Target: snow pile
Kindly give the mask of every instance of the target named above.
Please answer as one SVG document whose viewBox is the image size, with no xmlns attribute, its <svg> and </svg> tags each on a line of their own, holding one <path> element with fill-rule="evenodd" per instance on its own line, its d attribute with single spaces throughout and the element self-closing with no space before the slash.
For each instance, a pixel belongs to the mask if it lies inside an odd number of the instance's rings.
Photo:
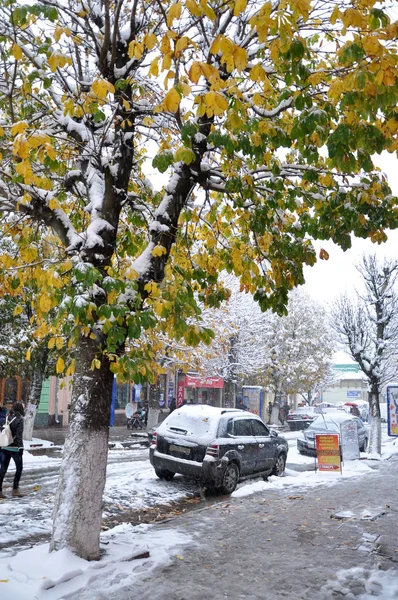
<svg viewBox="0 0 398 600">
<path fill-rule="evenodd" d="M 387 571 L 383 571 L 372 569 L 366 569 L 362 567 L 357 567 L 336 572 L 336 580 L 327 582 L 321 591 L 322 593 L 321 598 L 324 599 L 339 597 L 354 598 L 357 600 L 369 600 L 377 597 L 383 600 L 396 600 L 398 597 L 398 584 L 397 571 L 393 570 Z"/>
<path fill-rule="evenodd" d="M 313 487 L 322 484 L 327 484 L 332 485 L 348 478 L 365 475 L 370 476 L 375 472 L 362 461 L 356 460 L 354 461 L 347 461 L 343 466 L 342 474 L 316 471 L 305 471 L 300 473 L 286 468 L 284 477 L 269 476 L 268 481 L 258 481 L 238 487 L 232 495 L 234 497 L 244 497 L 262 491 L 268 491 L 274 489 L 279 489 L 287 487 L 291 488 L 300 487 Z"/>
<path fill-rule="evenodd" d="M 169 563 L 180 549 L 192 541 L 188 535 L 172 529 L 160 530 L 148 525 L 133 526 L 124 524 L 101 534 L 101 548 L 104 556 L 98 561 L 89 562 L 75 556 L 68 550 L 64 549 L 57 552 L 49 553 L 47 544 L 24 551 L 11 558 L 0 559 L 0 596 L 2 600 L 26 600 L 32 598 L 39 600 L 98 600 L 108 598 L 110 594 L 122 588 L 133 585 L 138 578 L 148 577 L 151 571 Z M 149 558 L 134 559 L 135 557 L 149 551 Z"/>
</svg>

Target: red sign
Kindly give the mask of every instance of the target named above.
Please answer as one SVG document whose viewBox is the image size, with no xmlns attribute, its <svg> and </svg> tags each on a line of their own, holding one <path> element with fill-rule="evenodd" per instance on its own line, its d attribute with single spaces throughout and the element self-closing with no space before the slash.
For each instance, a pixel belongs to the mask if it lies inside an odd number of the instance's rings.
<svg viewBox="0 0 398 600">
<path fill-rule="evenodd" d="M 184 392 L 185 388 L 184 381 L 178 381 L 177 390 L 177 407 L 178 407 L 183 403 L 184 399 Z"/>
<path fill-rule="evenodd" d="M 341 458 L 339 442 L 339 434 L 316 434 L 315 437 L 318 462 L 318 467 L 320 471 L 341 471 Z"/>
<path fill-rule="evenodd" d="M 219 389 L 224 387 L 224 379 L 216 377 L 211 377 L 202 379 L 197 377 L 186 375 L 185 378 L 185 387 L 206 388 L 219 388 Z"/>
</svg>

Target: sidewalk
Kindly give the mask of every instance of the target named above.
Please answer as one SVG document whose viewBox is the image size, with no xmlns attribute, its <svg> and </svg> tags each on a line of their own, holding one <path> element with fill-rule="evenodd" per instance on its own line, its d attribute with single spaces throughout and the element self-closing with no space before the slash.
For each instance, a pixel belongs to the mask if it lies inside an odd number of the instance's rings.
<svg viewBox="0 0 398 600">
<path fill-rule="evenodd" d="M 319 486 L 309 490 L 296 487 L 261 493 L 245 498 L 229 498 L 205 510 L 188 513 L 158 527 L 171 532 L 176 529 L 190 535 L 193 541 L 174 557 L 170 566 L 152 573 L 150 578 L 137 582 L 133 589 L 125 589 L 108 597 L 107 600 L 218 600 L 314 600 L 352 598 L 389 600 L 398 596 L 388 594 L 374 583 L 366 582 L 373 569 L 388 570 L 393 568 L 394 582 L 398 581 L 398 523 L 398 484 L 397 479 L 398 457 L 394 457 L 385 463 L 374 463 L 375 470 L 364 477 Z"/>
<path fill-rule="evenodd" d="M 124 444 L 126 443 L 131 445 L 139 439 L 147 441 L 147 436 L 146 429 L 132 431 L 127 429 L 126 425 L 120 426 L 110 427 L 109 432 L 109 443 L 111 448 L 113 444 L 119 442 Z M 33 432 L 33 438 L 36 438 L 40 440 L 45 440 L 51 442 L 56 446 L 60 446 L 64 444 L 68 431 L 68 427 L 49 427 L 47 428 L 35 428 Z M 38 451 L 40 449 L 36 447 Z"/>
</svg>

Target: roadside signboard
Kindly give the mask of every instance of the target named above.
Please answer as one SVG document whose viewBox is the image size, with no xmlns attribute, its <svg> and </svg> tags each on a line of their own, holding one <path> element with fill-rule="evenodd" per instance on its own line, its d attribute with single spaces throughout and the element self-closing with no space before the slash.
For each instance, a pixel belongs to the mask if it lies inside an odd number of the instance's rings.
<svg viewBox="0 0 398 600">
<path fill-rule="evenodd" d="M 355 460 L 360 458 L 359 443 L 357 423 L 355 420 L 349 420 L 344 422 L 340 424 L 341 437 L 341 441 L 342 453 L 343 461 L 348 460 Z"/>
<path fill-rule="evenodd" d="M 398 384 L 387 385 L 387 415 L 388 431 L 388 435 L 392 437 L 398 437 Z"/>
<path fill-rule="evenodd" d="M 315 437 L 318 465 L 318 469 L 321 471 L 325 471 L 332 472 L 341 471 L 341 461 L 339 441 L 339 434 L 316 434 Z"/>
</svg>

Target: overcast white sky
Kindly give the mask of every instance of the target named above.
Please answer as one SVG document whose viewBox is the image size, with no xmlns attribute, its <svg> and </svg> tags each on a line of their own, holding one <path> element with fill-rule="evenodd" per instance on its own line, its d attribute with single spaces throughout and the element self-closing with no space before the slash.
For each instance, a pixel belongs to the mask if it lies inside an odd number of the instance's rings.
<svg viewBox="0 0 398 600">
<path fill-rule="evenodd" d="M 382 245 L 374 244 L 369 240 L 353 238 L 352 248 L 344 252 L 331 241 L 317 242 L 316 246 L 318 249 L 323 248 L 329 253 L 329 261 L 318 260 L 314 267 L 306 267 L 304 273 L 306 280 L 305 289 L 322 304 L 326 304 L 335 297 L 345 291 L 349 292 L 360 285 L 360 279 L 354 265 L 359 262 L 363 253 L 375 253 L 382 261 L 384 257 L 398 258 L 398 229 L 388 233 L 388 241 Z M 396 156 L 384 153 L 382 157 L 374 157 L 375 162 L 386 174 L 394 195 L 398 195 L 398 161 Z"/>
</svg>

